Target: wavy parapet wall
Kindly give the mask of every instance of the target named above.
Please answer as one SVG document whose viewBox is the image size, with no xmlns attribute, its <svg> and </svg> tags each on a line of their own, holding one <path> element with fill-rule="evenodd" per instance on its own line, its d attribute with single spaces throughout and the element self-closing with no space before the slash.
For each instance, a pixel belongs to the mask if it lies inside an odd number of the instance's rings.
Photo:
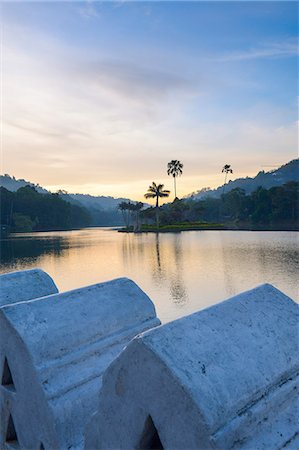
<svg viewBox="0 0 299 450">
<path fill-rule="evenodd" d="M 27 270 L 14 272 L 0 275 L 0 307 L 6 305 L 30 300 L 58 293 L 58 289 L 50 276 L 45 272 L 40 269 Z"/>
<path fill-rule="evenodd" d="M 292 300 L 270 285 L 264 285 L 204 310 L 160 327 L 153 303 L 135 283 L 125 278 L 115 280 L 59 294 L 53 280 L 39 269 L 1 276 L 0 335 L 0 449 L 60 450 L 155 449 L 271 450 L 299 448 L 298 413 L 298 306 Z"/>
<path fill-rule="evenodd" d="M 86 429 L 85 449 L 168 449 L 271 450 L 299 448 L 298 417 L 298 306 L 292 300 L 270 285 L 264 285 L 202 311 L 152 330 L 134 339 L 122 353 L 110 366 L 105 373 L 99 399 L 99 410 Z"/>
<path fill-rule="evenodd" d="M 37 450 L 79 448 L 83 446 L 83 438 L 85 425 L 97 409 L 99 392 L 102 381 L 102 376 L 107 367 L 136 335 L 160 324 L 156 316 L 154 305 L 144 292 L 132 281 L 124 278 L 30 301 L 14 304 L 0 308 L 0 375 L 2 380 L 0 390 L 0 449 L 6 448 L 10 446 Z"/>
</svg>

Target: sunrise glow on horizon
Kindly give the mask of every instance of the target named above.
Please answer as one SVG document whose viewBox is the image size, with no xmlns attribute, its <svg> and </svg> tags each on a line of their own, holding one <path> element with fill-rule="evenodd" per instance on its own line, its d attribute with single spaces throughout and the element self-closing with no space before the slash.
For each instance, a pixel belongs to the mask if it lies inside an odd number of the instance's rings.
<svg viewBox="0 0 299 450">
<path fill-rule="evenodd" d="M 2 4 L 2 90 L 3 94 L 2 115 L 2 172 L 37 183 L 53 191 L 64 189 L 70 192 L 131 198 L 140 201 L 152 180 L 163 184 L 173 192 L 173 181 L 166 173 L 168 160 L 177 159 L 184 163 L 184 173 L 178 180 L 178 193 L 180 197 L 207 186 L 215 187 L 223 183 L 222 166 L 227 163 L 234 168 L 232 179 L 255 175 L 261 170 L 270 170 L 298 157 L 297 86 L 297 2 L 99 2 L 15 2 Z"/>
</svg>

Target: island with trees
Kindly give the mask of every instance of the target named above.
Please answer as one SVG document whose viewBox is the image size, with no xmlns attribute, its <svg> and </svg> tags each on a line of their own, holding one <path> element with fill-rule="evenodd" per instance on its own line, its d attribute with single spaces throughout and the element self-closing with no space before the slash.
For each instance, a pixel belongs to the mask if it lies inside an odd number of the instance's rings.
<svg viewBox="0 0 299 450">
<path fill-rule="evenodd" d="M 144 195 L 146 199 L 155 199 L 155 206 L 144 208 L 139 205 L 138 223 L 134 214 L 134 204 L 123 203 L 121 207 L 125 209 L 127 214 L 126 227 L 120 230 L 128 232 L 170 232 L 177 231 L 223 229 L 240 230 L 299 230 L 299 218 L 298 214 L 299 208 L 299 181 L 290 181 L 280 186 L 274 186 L 268 189 L 260 187 L 248 194 L 242 188 L 235 188 L 225 192 L 228 174 L 234 172 L 230 164 L 224 164 L 222 171 L 225 175 L 222 193 L 218 198 L 208 196 L 198 199 L 193 196 L 181 199 L 177 198 L 176 177 L 182 174 L 183 164 L 177 160 L 171 160 L 167 166 L 167 174 L 173 176 L 174 180 L 175 195 L 173 202 L 159 206 L 159 199 L 169 197 L 170 191 L 164 189 L 164 185 L 153 182 Z"/>
</svg>

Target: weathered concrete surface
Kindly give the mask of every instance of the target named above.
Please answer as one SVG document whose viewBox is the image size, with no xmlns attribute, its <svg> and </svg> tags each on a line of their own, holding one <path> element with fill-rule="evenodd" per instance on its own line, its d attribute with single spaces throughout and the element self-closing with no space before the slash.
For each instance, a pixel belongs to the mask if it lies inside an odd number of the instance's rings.
<svg viewBox="0 0 299 450">
<path fill-rule="evenodd" d="M 110 365 L 104 376 L 98 404 L 99 410 L 87 427 L 85 437 L 85 449 L 92 450 L 156 448 L 175 449 L 233 449 L 253 450 L 292 449 L 299 448 L 298 437 L 298 331 L 297 324 L 298 307 L 292 300 L 270 285 L 263 285 L 205 310 L 147 332 L 134 339 L 116 360 Z"/>
<path fill-rule="evenodd" d="M 5 305 L 34 299 L 58 293 L 58 290 L 52 278 L 46 273 L 39 269 L 27 270 L 14 272 L 0 275 L 0 307 Z"/>
<path fill-rule="evenodd" d="M 129 279 L 118 279 L 112 281 L 32 301 L 1 307 L 0 312 L 0 375 L 2 382 L 1 388 L 0 421 L 0 449 L 5 448 L 9 445 L 17 445 L 25 449 L 65 449 L 82 447 L 84 426 L 98 406 L 98 393 L 101 387 L 102 375 L 106 368 L 130 340 L 139 333 L 159 324 L 152 301 Z"/>
</svg>

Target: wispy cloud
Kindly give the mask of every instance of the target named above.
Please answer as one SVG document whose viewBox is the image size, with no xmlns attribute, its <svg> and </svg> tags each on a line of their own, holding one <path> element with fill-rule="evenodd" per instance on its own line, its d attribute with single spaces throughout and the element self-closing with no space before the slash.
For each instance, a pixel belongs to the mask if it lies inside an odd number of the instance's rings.
<svg viewBox="0 0 299 450">
<path fill-rule="evenodd" d="M 291 57 L 295 56 L 299 54 L 299 49 L 297 40 L 291 40 L 284 42 L 277 42 L 260 45 L 259 47 L 251 48 L 245 50 L 227 53 L 219 56 L 214 59 L 220 62 L 241 61 L 258 59 L 271 58 L 282 58 Z"/>
<path fill-rule="evenodd" d="M 183 75 L 171 73 L 157 68 L 150 68 L 123 60 L 106 60 L 85 64 L 85 68 L 81 70 L 81 75 L 87 75 L 97 88 L 112 91 L 121 97 L 125 98 L 130 101 L 135 101 L 164 102 L 165 98 L 174 95 L 195 93 L 196 89 L 195 83 L 191 79 L 186 79 Z"/>
<path fill-rule="evenodd" d="M 95 5 L 95 2 L 92 0 L 86 0 L 83 7 L 78 9 L 79 15 L 83 18 L 88 20 L 90 19 L 99 18 L 100 16 L 99 12 Z"/>
</svg>

